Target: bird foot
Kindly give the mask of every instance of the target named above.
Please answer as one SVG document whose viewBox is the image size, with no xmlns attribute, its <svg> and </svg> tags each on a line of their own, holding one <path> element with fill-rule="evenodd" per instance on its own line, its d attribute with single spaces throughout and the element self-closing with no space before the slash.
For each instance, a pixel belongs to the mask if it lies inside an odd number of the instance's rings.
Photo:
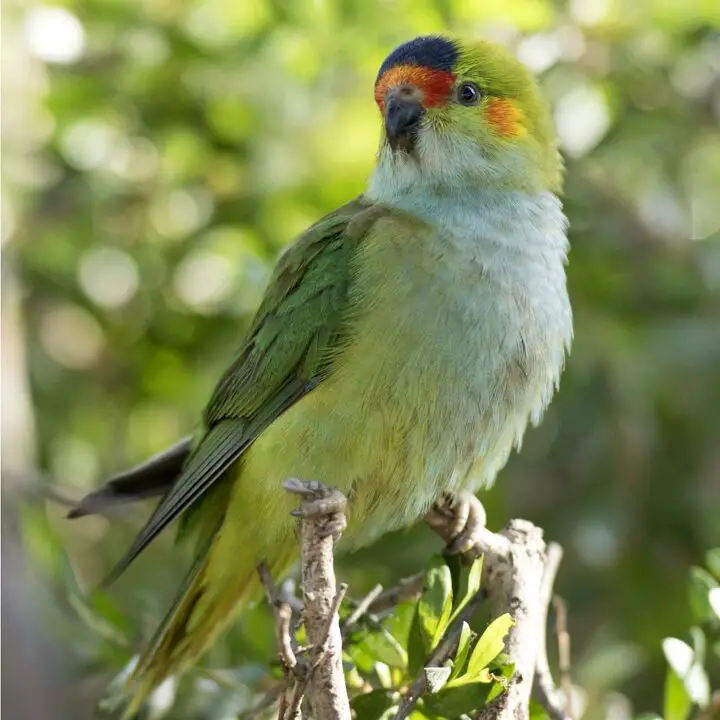
<svg viewBox="0 0 720 720">
<path fill-rule="evenodd" d="M 317 518 L 325 516 L 326 520 L 324 526 L 320 531 L 321 537 L 333 536 L 336 542 L 347 526 L 345 511 L 347 507 L 347 500 L 341 492 L 334 488 L 330 488 L 316 481 L 307 481 L 291 478 L 284 483 L 286 490 L 302 497 L 302 507 L 291 512 L 293 516 L 303 518 Z"/>
<path fill-rule="evenodd" d="M 470 561 L 482 553 L 481 535 L 485 528 L 487 515 L 482 504 L 473 494 L 466 492 L 455 493 L 447 492 L 434 504 L 425 516 L 425 521 L 446 543 L 444 555 L 461 555 Z"/>
</svg>

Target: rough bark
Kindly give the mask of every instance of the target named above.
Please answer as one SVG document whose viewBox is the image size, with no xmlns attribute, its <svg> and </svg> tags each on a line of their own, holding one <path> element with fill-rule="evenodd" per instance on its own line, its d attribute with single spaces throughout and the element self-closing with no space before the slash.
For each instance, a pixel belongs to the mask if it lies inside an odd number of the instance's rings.
<svg viewBox="0 0 720 720">
<path fill-rule="evenodd" d="M 506 652 L 515 664 L 515 674 L 509 684 L 507 691 L 494 703 L 481 711 L 477 716 L 478 720 L 527 720 L 529 716 L 529 705 L 540 643 L 539 636 L 546 631 L 540 624 L 545 614 L 540 602 L 540 593 L 544 567 L 546 547 L 541 530 L 528 521 L 514 519 L 498 535 L 486 531 L 483 584 L 488 594 L 488 600 L 493 618 L 509 611 L 515 621 L 506 641 Z"/>
<path fill-rule="evenodd" d="M 334 569 L 334 539 L 344 526 L 344 499 L 340 494 L 317 483 L 305 483 L 290 480 L 285 487 L 303 497 L 303 507 L 299 513 L 301 520 L 300 536 L 302 572 L 303 618 L 309 643 L 312 647 L 308 672 L 307 696 L 315 720 L 350 720 L 351 715 L 342 662 L 342 640 L 339 622 L 338 610 L 345 588 L 338 589 Z"/>
</svg>

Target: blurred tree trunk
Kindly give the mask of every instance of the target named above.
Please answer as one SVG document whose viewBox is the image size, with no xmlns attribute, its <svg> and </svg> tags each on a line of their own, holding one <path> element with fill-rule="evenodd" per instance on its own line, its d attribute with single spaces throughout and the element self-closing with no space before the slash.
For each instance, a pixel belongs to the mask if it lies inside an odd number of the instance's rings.
<svg viewBox="0 0 720 720">
<path fill-rule="evenodd" d="M 90 707 L 83 711 L 77 707 L 68 693 L 74 688 L 68 681 L 71 658 L 53 642 L 43 625 L 41 608 L 48 594 L 34 573 L 23 547 L 19 512 L 20 494 L 25 479 L 34 477 L 35 459 L 35 437 L 33 413 L 27 373 L 23 327 L 20 306 L 20 287 L 13 273 L 12 261 L 5 255 L 2 267 L 1 376 L 2 390 L 0 443 L 2 463 L 2 553 L 1 562 L 2 598 L 2 628 L 1 649 L 4 659 L 2 676 L 1 707 L 3 716 L 12 720 L 27 720 L 72 718 L 79 720 L 90 717 Z M 3 67 L 14 66 L 13 74 L 3 72 L 3 92 L 13 96 L 11 118 L 3 114 L 3 147 L 9 151 L 4 158 L 6 163 L 24 154 L 31 139 L 23 129 L 23 101 L 29 97 L 12 91 L 18 83 L 26 83 L 37 67 L 27 55 L 21 26 L 6 16 L 4 21 L 12 27 L 3 33 Z M 4 218 L 3 241 L 11 224 Z M 7 187 L 2 188 L 6 199 Z"/>
</svg>

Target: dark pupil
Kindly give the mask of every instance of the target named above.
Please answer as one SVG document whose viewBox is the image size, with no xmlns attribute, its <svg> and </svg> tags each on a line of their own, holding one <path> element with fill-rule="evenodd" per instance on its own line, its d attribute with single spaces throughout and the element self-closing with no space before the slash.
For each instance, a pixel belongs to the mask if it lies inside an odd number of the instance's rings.
<svg viewBox="0 0 720 720">
<path fill-rule="evenodd" d="M 464 85 L 461 90 L 461 97 L 463 101 L 468 102 L 473 102 L 476 98 L 477 94 L 475 88 L 470 85 Z"/>
</svg>

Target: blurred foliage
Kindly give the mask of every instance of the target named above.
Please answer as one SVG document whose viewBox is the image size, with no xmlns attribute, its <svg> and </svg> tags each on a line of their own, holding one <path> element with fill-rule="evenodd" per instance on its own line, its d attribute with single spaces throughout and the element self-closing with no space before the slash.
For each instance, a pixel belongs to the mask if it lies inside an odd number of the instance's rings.
<svg viewBox="0 0 720 720">
<path fill-rule="evenodd" d="M 574 680 L 588 693 L 587 718 L 622 717 L 628 697 L 637 710 L 661 712 L 665 671 L 660 642 L 667 635 L 682 636 L 704 599 L 687 604 L 685 575 L 720 538 L 720 20 L 720 5 L 712 0 L 646 0 L 631 5 L 607 0 L 505 0 L 252 0 L 64 0 L 55 7 L 17 5 L 4 3 L 3 124 L 3 289 L 3 422 L 5 486 L 37 484 L 38 470 L 79 495 L 107 473 L 152 454 L 192 429 L 214 383 L 240 340 L 276 256 L 298 231 L 361 191 L 372 165 L 379 130 L 371 89 L 375 73 L 390 48 L 416 34 L 448 30 L 505 41 L 537 72 L 553 105 L 567 168 L 566 209 L 572 223 L 569 279 L 577 338 L 560 391 L 540 429 L 534 430 L 484 499 L 493 528 L 515 515 L 530 518 L 567 549 L 557 589 L 569 601 Z M 86 708 L 147 638 L 175 592 L 188 559 L 164 536 L 110 592 L 92 592 L 144 519 L 137 510 L 112 523 L 100 517 L 69 524 L 56 504 L 35 502 L 18 511 L 16 537 L 34 577 L 48 588 L 42 611 L 72 670 L 74 697 Z M 274 650 L 271 620 L 261 607 L 242 619 L 191 674 L 168 718 L 227 717 L 239 711 L 263 682 Z M 393 535 L 342 561 L 340 571 L 357 597 L 378 582 L 389 585 L 424 566 L 439 544 L 425 527 Z M 24 441 L 32 455 L 10 457 Z"/>
<path fill-rule="evenodd" d="M 690 573 L 689 598 L 694 624 L 687 633 L 691 644 L 677 638 L 664 638 L 663 649 L 668 665 L 666 676 L 663 711 L 664 720 L 685 720 L 689 717 L 695 717 L 698 711 L 706 713 L 698 717 L 714 718 L 720 711 L 720 686 L 713 692 L 706 667 L 720 659 L 720 547 L 707 552 L 706 560 L 710 570 L 693 566 Z"/>
<path fill-rule="evenodd" d="M 411 717 L 417 720 L 452 720 L 473 713 L 501 695 L 514 671 L 513 663 L 503 652 L 504 640 L 513 622 L 508 613 L 494 619 L 478 634 L 459 616 L 480 589 L 482 559 L 477 559 L 471 568 L 461 568 L 458 561 L 448 563 L 438 556 L 430 561 L 425 572 L 423 593 L 417 602 L 409 600 L 399 605 L 382 622 L 372 616 L 363 616 L 344 644 L 354 668 L 348 675 L 351 704 L 357 720 L 391 720 L 397 711 L 405 689 L 411 685 L 420 671 L 424 672 L 429 691 L 421 696 Z M 456 648 L 446 663 L 424 667 L 426 659 L 431 657 L 457 622 L 461 628 Z"/>
</svg>

